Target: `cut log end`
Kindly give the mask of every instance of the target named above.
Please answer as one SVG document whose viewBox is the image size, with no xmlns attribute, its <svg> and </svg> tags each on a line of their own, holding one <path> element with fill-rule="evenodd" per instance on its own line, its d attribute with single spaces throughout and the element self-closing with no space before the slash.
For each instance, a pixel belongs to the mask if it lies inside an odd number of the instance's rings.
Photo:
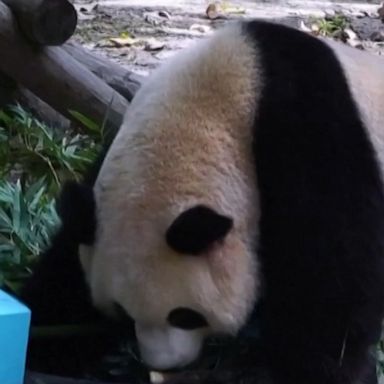
<svg viewBox="0 0 384 384">
<path fill-rule="evenodd" d="M 33 24 L 33 40 L 37 42 L 41 45 L 49 45 L 54 46 L 61 45 L 69 39 L 73 34 L 77 25 L 77 13 L 72 4 L 67 1 L 57 0 L 43 0 L 36 13 Z"/>
<path fill-rule="evenodd" d="M 76 10 L 72 4 L 67 0 L 2 0 L 12 10 L 16 17 L 21 31 L 28 40 L 36 44 L 54 46 L 61 45 L 69 39 L 73 34 L 76 28 L 78 19 Z"/>
</svg>

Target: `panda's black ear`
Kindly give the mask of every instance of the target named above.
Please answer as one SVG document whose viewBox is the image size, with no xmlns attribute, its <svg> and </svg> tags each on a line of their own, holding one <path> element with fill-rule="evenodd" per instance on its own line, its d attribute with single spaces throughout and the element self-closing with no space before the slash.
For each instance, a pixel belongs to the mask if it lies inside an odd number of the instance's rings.
<svg viewBox="0 0 384 384">
<path fill-rule="evenodd" d="M 198 205 L 181 213 L 170 226 L 166 233 L 166 241 L 169 246 L 176 251 L 184 254 L 197 255 L 201 254 L 211 246 L 214 242 L 224 238 L 233 226 L 233 220 L 229 217 L 220 214 L 208 207 L 202 205 Z"/>
<path fill-rule="evenodd" d="M 92 187 L 87 185 L 78 183 L 73 181 L 70 181 L 64 184 L 61 194 L 57 202 L 57 209 L 62 222 L 63 229 L 75 241 L 88 245 L 93 243 L 96 231 L 96 206 Z"/>
</svg>

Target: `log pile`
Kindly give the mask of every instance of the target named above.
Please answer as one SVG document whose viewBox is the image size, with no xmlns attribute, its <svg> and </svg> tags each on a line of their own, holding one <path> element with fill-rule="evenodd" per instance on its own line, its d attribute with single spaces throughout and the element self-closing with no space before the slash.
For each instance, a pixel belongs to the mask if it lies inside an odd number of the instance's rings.
<svg viewBox="0 0 384 384">
<path fill-rule="evenodd" d="M 106 118 L 108 125 L 114 129 L 119 127 L 124 113 L 134 93 L 140 85 L 141 77 L 130 72 L 119 65 L 92 53 L 80 46 L 68 41 L 74 32 L 77 24 L 76 10 L 68 0 L 0 0 L 0 108 L 12 101 L 17 101 L 33 109 L 40 117 L 49 122 L 56 120 L 64 125 L 74 118 L 70 111 L 76 111 L 101 124 Z"/>
</svg>

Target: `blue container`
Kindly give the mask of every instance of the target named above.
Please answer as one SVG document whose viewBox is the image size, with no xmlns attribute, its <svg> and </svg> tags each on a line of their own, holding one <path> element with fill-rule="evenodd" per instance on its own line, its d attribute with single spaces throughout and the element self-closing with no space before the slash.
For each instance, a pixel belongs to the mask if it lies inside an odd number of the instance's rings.
<svg viewBox="0 0 384 384">
<path fill-rule="evenodd" d="M 22 384 L 24 379 L 26 354 L 31 316 L 29 309 L 11 296 L 0 290 L 0 384 Z"/>
</svg>

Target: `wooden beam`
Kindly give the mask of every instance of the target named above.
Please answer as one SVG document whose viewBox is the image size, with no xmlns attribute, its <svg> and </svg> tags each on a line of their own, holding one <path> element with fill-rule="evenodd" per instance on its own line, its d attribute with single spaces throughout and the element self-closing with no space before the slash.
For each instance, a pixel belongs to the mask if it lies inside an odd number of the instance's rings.
<svg viewBox="0 0 384 384">
<path fill-rule="evenodd" d="M 76 29 L 77 21 L 77 13 L 73 5 L 67 0 L 2 0 L 5 4 L 9 6 L 16 16 L 19 26 L 25 37 L 34 43 L 41 45 L 61 45 L 70 38 Z"/>
<path fill-rule="evenodd" d="M 93 73 L 103 80 L 122 95 L 129 101 L 130 101 L 140 86 L 145 77 L 134 73 L 128 70 L 122 66 L 104 57 L 95 54 L 76 43 L 71 41 L 64 44 L 62 48 L 79 62 L 88 68 Z"/>
<path fill-rule="evenodd" d="M 76 110 L 101 124 L 108 111 L 108 121 L 113 128 L 119 127 L 128 104 L 127 100 L 60 47 L 32 47 L 20 34 L 15 26 L 12 14 L 8 7 L 0 1 L 0 52 L 3 52 L 0 62 L 0 70 L 28 89 L 41 99 L 65 116 L 70 117 L 69 110 Z"/>
<path fill-rule="evenodd" d="M 49 105 L 40 99 L 27 89 L 20 86 L 15 96 L 13 101 L 16 101 L 22 105 L 26 109 L 32 113 L 36 118 L 50 126 L 59 129 L 68 129 L 71 125 L 71 121 L 55 110 Z"/>
</svg>

